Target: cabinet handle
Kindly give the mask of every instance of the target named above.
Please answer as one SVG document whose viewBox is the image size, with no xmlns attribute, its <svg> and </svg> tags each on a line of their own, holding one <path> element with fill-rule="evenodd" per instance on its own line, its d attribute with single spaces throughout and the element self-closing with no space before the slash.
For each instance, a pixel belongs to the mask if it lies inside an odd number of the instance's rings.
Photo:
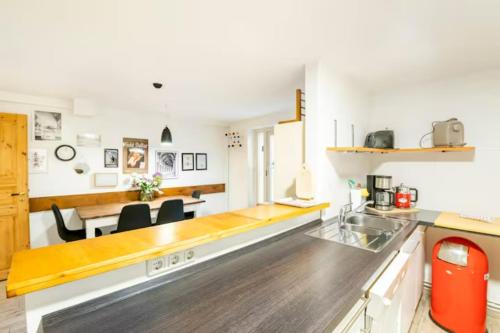
<svg viewBox="0 0 500 333">
<path fill-rule="evenodd" d="M 363 314 L 367 306 L 370 299 L 369 297 L 364 297 L 364 296 L 360 299 L 362 300 L 362 304 L 360 307 L 352 317 L 345 327 L 343 328 L 342 333 L 349 332 L 350 328 L 351 329 L 355 322 L 359 317 L 359 316 Z"/>
<path fill-rule="evenodd" d="M 11 193 L 11 196 L 21 196 L 26 194 L 26 192 L 14 192 L 16 193 Z"/>
</svg>

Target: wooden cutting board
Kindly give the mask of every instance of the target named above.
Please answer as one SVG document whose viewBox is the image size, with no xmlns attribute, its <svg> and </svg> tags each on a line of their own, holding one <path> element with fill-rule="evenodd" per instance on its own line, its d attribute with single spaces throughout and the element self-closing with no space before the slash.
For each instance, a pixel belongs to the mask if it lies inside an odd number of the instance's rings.
<svg viewBox="0 0 500 333">
<path fill-rule="evenodd" d="M 500 236 L 500 218 L 496 218 L 493 223 L 484 222 L 460 217 L 460 214 L 456 213 L 446 212 L 442 212 L 435 221 L 434 226 L 453 229 L 474 232 L 491 235 Z"/>
<path fill-rule="evenodd" d="M 414 208 L 404 209 L 394 208 L 388 211 L 384 211 L 376 209 L 372 207 L 367 206 L 366 209 L 367 211 L 383 215 L 397 214 L 414 213 L 418 212 L 419 210 L 418 208 Z"/>
</svg>

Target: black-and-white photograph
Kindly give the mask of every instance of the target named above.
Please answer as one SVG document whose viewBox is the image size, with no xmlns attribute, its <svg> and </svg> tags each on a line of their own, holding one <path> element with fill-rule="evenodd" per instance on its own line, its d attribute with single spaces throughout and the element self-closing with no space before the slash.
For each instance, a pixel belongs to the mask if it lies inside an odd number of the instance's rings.
<svg viewBox="0 0 500 333">
<path fill-rule="evenodd" d="M 207 154 L 205 153 L 196 153 L 196 170 L 207 170 Z"/>
<path fill-rule="evenodd" d="M 185 171 L 193 171 L 194 169 L 194 154 L 192 153 L 182 153 L 182 170 Z"/>
<path fill-rule="evenodd" d="M 40 141 L 50 141 L 61 140 L 62 124 L 62 114 L 58 112 L 40 111 L 34 111 L 34 139 Z"/>
<path fill-rule="evenodd" d="M 104 149 L 104 167 L 107 168 L 118 168 L 119 158 L 119 150 L 117 149 Z"/>
<path fill-rule="evenodd" d="M 178 154 L 177 152 L 162 150 L 157 150 L 155 154 L 155 172 L 160 173 L 163 179 L 170 179 L 178 177 Z"/>
</svg>

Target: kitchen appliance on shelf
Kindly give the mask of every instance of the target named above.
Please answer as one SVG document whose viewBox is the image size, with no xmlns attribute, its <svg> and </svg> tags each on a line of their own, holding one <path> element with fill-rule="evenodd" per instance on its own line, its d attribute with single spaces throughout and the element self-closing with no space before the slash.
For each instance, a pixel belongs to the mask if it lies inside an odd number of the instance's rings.
<svg viewBox="0 0 500 333">
<path fill-rule="evenodd" d="M 392 149 L 394 148 L 394 131 L 390 130 L 381 130 L 383 131 L 378 131 L 370 133 L 366 136 L 364 146 L 369 148 Z"/>
<path fill-rule="evenodd" d="M 386 211 L 391 210 L 394 202 L 394 194 L 392 188 L 392 176 L 380 175 L 367 175 L 367 188 L 369 195 L 366 201 L 374 201 L 373 207 L 379 210 Z"/>
<path fill-rule="evenodd" d="M 432 281 L 430 317 L 439 326 L 455 333 L 486 333 L 487 285 L 489 276 L 488 269 L 488 258 L 482 249 L 471 241 L 458 237 L 450 237 L 441 240 L 434 245 L 432 259 Z"/>
<path fill-rule="evenodd" d="M 433 130 L 432 132 L 433 144 L 435 147 L 444 146 L 465 146 L 464 137 L 464 127 L 463 123 L 456 118 L 452 118 L 445 121 L 439 121 L 433 123 Z"/>
<path fill-rule="evenodd" d="M 402 183 L 395 188 L 394 200 L 394 204 L 396 208 L 405 209 L 415 207 L 418 199 L 418 190 L 415 188 L 410 188 Z"/>
</svg>

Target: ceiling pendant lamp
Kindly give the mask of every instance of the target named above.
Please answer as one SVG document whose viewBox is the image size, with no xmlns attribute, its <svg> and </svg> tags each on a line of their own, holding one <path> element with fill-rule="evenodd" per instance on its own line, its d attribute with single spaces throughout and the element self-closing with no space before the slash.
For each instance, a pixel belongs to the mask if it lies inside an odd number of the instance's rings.
<svg viewBox="0 0 500 333">
<path fill-rule="evenodd" d="M 171 145 L 173 141 L 172 139 L 172 135 L 168 125 L 166 125 L 163 130 L 161 136 L 161 144 L 164 145 Z M 167 115 L 167 120 L 168 118 L 167 105 L 164 105 L 165 111 L 165 112 Z"/>
<path fill-rule="evenodd" d="M 170 130 L 167 125 L 165 127 L 162 132 L 161 139 L 161 143 L 166 145 L 171 144 L 172 144 L 172 135 Z"/>
</svg>

